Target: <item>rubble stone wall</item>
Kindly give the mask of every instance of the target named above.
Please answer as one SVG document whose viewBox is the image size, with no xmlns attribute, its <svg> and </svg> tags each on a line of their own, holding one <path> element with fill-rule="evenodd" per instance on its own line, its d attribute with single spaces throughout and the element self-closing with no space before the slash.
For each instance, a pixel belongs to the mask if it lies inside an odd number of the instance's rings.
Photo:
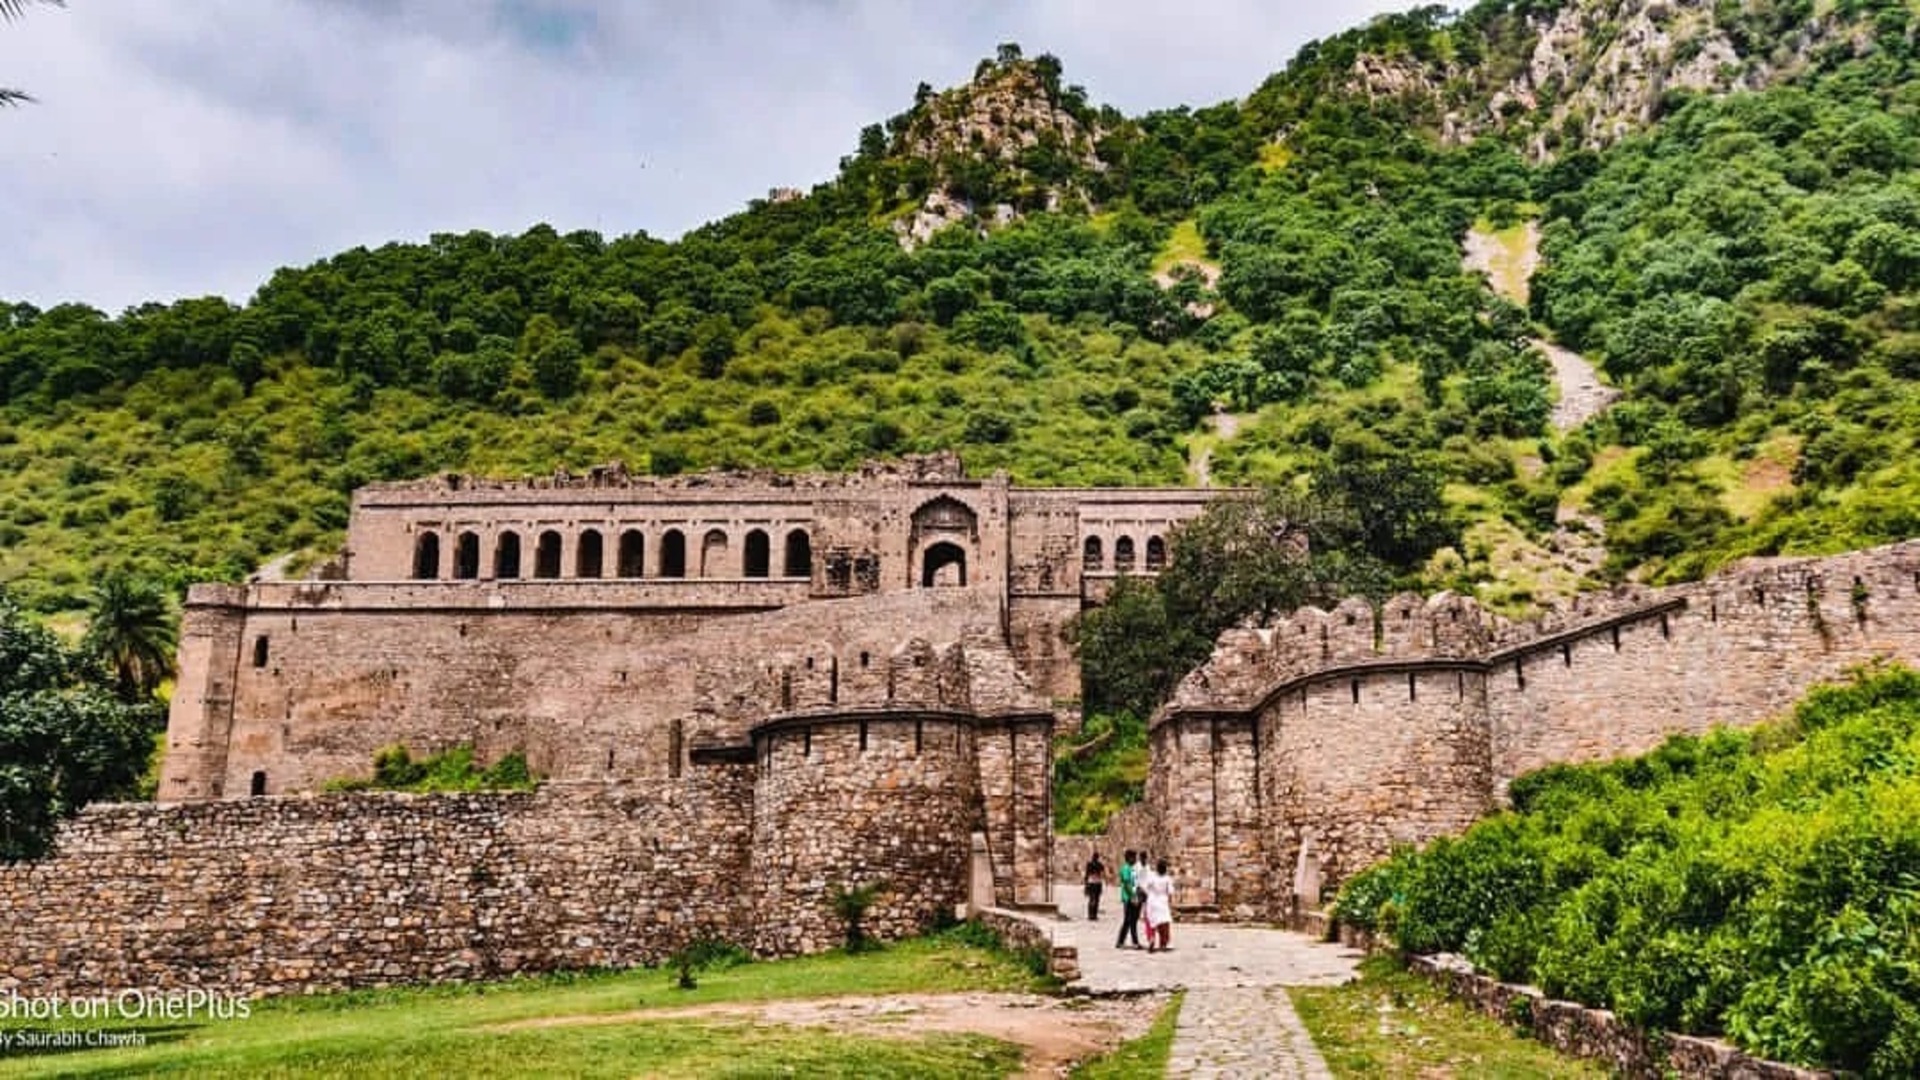
<svg viewBox="0 0 1920 1080">
<path fill-rule="evenodd" d="M 0 937 L 0 986 L 30 997 L 91 995 L 127 989 L 187 989 L 264 994 L 499 977 L 515 973 L 657 963 L 697 935 L 749 942 L 755 914 L 744 891 L 751 834 L 749 769 L 707 767 L 679 781 L 543 786 L 538 792 L 434 795 L 358 794 L 159 806 L 92 806 L 61 829 L 57 856 L 0 868 L 0 902 L 8 932 Z"/>
<path fill-rule="evenodd" d="M 976 794 L 970 717 L 938 712 L 908 715 L 896 711 L 867 716 L 843 716 L 784 721 L 754 735 L 758 766 L 752 844 L 751 883 L 754 909 L 768 914 L 755 928 L 754 947 L 765 954 L 816 952 L 842 943 L 846 923 L 833 907 L 835 892 L 873 885 L 880 892 L 863 919 L 866 932 L 884 938 L 902 937 L 925 929 L 967 903 Z"/>
</svg>

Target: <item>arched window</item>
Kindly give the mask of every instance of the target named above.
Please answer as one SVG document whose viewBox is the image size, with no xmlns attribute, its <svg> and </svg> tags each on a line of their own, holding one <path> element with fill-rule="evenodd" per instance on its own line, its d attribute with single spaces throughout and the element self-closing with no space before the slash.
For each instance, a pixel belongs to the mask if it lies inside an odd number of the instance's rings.
<svg viewBox="0 0 1920 1080">
<path fill-rule="evenodd" d="M 517 533 L 508 531 L 501 534 L 497 540 L 494 562 L 494 578 L 499 579 L 517 579 L 521 577 L 521 540 Z"/>
<path fill-rule="evenodd" d="M 1158 572 L 1165 569 L 1167 558 L 1167 554 L 1165 542 L 1162 537 L 1156 535 L 1148 538 L 1146 546 L 1145 563 L 1145 569 L 1150 572 Z"/>
<path fill-rule="evenodd" d="M 728 569 L 726 565 L 729 545 L 727 535 L 721 529 L 710 529 L 703 538 L 700 561 L 700 574 L 701 578 L 725 576 Z"/>
<path fill-rule="evenodd" d="M 541 579 L 557 579 L 560 575 L 562 541 L 559 532 L 548 530 L 541 533 L 537 541 L 534 577 Z"/>
<path fill-rule="evenodd" d="M 966 551 L 957 544 L 943 541 L 932 545 L 926 550 L 923 560 L 922 587 L 964 587 L 967 583 Z"/>
<path fill-rule="evenodd" d="M 804 529 L 794 529 L 788 533 L 785 541 L 784 576 L 790 578 L 811 578 L 811 547 L 809 534 Z"/>
<path fill-rule="evenodd" d="M 459 535 L 456 545 L 454 576 L 460 579 L 478 579 L 480 567 L 480 544 L 479 537 L 471 531 L 465 531 Z"/>
<path fill-rule="evenodd" d="M 1090 536 L 1085 539 L 1083 547 L 1083 572 L 1101 572 L 1104 568 L 1104 554 L 1102 540 L 1096 536 Z"/>
<path fill-rule="evenodd" d="M 749 532 L 744 540 L 743 563 L 743 576 L 750 578 L 767 578 L 770 574 L 770 541 L 768 535 L 762 530 L 756 529 Z"/>
<path fill-rule="evenodd" d="M 437 579 L 439 575 L 440 545 L 437 533 L 431 532 L 423 532 L 416 539 L 413 563 L 412 577 L 417 580 L 430 580 Z"/>
<path fill-rule="evenodd" d="M 1135 546 L 1132 538 L 1123 536 L 1116 539 L 1114 546 L 1114 568 L 1116 572 L 1125 573 L 1130 572 L 1134 569 L 1136 556 Z"/>
<path fill-rule="evenodd" d="M 662 536 L 660 562 L 660 576 L 671 578 L 685 578 L 687 565 L 685 536 L 679 529 L 670 529 Z"/>
<path fill-rule="evenodd" d="M 575 576 L 579 578 L 599 578 L 603 576 L 604 546 L 602 535 L 598 530 L 587 529 L 580 536 L 576 552 L 576 565 Z"/>
<path fill-rule="evenodd" d="M 634 528 L 623 532 L 619 541 L 618 558 L 618 576 L 622 578 L 640 578 L 644 576 L 644 565 L 645 543 L 644 534 Z"/>
</svg>

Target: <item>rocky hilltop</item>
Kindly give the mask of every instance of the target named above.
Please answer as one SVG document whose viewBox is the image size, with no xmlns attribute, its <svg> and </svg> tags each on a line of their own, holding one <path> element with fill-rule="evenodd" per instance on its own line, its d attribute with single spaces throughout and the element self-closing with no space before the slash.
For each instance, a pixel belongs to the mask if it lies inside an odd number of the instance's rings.
<svg viewBox="0 0 1920 1080">
<path fill-rule="evenodd" d="M 1446 145 L 1462 145 L 1491 133 L 1518 137 L 1535 160 L 1546 160 L 1569 148 L 1601 149 L 1654 122 L 1684 93 L 1718 94 L 1767 88 L 1802 73 L 1819 59 L 1865 56 L 1876 47 L 1861 5 L 1768 3 L 1723 4 L 1707 0 L 1584 0 L 1564 3 L 1485 4 L 1457 17 L 1438 7 L 1383 18 L 1356 36 L 1324 44 L 1335 52 L 1363 43 L 1346 61 L 1322 70 L 1332 82 L 1321 89 L 1410 109 L 1435 128 Z"/>
</svg>

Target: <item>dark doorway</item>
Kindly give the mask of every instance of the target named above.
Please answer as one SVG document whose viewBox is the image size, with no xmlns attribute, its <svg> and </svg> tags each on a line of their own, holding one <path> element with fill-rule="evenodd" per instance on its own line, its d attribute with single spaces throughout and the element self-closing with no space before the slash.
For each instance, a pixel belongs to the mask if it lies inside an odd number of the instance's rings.
<svg viewBox="0 0 1920 1080">
<path fill-rule="evenodd" d="M 675 529 L 666 531 L 662 538 L 661 551 L 660 576 L 671 578 L 684 578 L 686 574 L 686 543 L 684 535 L 680 530 Z"/>
<path fill-rule="evenodd" d="M 601 532 L 590 529 L 583 531 L 579 539 L 576 554 L 576 578 L 599 578 L 603 576 L 604 550 L 604 543 Z"/>
<path fill-rule="evenodd" d="M 417 536 L 413 565 L 413 578 L 419 580 L 430 580 L 437 579 L 439 575 L 440 545 L 437 533 L 426 532 Z"/>
<path fill-rule="evenodd" d="M 770 576 L 770 539 L 764 531 L 756 529 L 747 534 L 744 541 L 743 564 L 744 576 L 748 578 L 766 578 Z"/>
<path fill-rule="evenodd" d="M 518 579 L 521 575 L 521 541 L 516 532 L 503 532 L 497 541 L 494 564 L 494 578 L 499 579 Z"/>
<path fill-rule="evenodd" d="M 250 784 L 250 797 L 264 797 L 267 792 L 267 774 L 263 771 L 256 771 L 252 773 Z"/>
<path fill-rule="evenodd" d="M 785 541 L 784 576 L 790 578 L 811 578 L 811 553 L 810 536 L 805 530 L 795 529 L 788 533 Z"/>
<path fill-rule="evenodd" d="M 542 579 L 556 579 L 560 576 L 562 540 L 557 532 L 549 530 L 541 533 L 537 541 L 535 570 L 534 577 Z"/>
<path fill-rule="evenodd" d="M 480 567 L 480 541 L 478 536 L 471 532 L 462 532 L 457 540 L 454 572 L 456 579 L 478 579 Z"/>
<path fill-rule="evenodd" d="M 967 583 L 966 552 L 959 545 L 949 542 L 939 542 L 926 549 L 923 559 L 922 587 L 964 587 Z"/>
<path fill-rule="evenodd" d="M 640 578 L 644 576 L 644 563 L 645 543 L 644 536 L 639 530 L 627 530 L 622 535 L 619 543 L 618 562 L 618 575 L 623 578 Z"/>
</svg>

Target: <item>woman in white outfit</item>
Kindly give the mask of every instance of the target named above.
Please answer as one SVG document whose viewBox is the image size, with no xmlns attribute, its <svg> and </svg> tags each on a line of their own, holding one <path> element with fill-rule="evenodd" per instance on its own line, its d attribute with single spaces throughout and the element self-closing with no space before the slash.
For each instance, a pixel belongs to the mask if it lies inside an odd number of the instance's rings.
<svg viewBox="0 0 1920 1080">
<path fill-rule="evenodd" d="M 1149 952 L 1170 950 L 1171 904 L 1173 884 L 1167 861 L 1162 858 L 1138 886 L 1145 898 L 1143 917 L 1147 925 Z"/>
</svg>

